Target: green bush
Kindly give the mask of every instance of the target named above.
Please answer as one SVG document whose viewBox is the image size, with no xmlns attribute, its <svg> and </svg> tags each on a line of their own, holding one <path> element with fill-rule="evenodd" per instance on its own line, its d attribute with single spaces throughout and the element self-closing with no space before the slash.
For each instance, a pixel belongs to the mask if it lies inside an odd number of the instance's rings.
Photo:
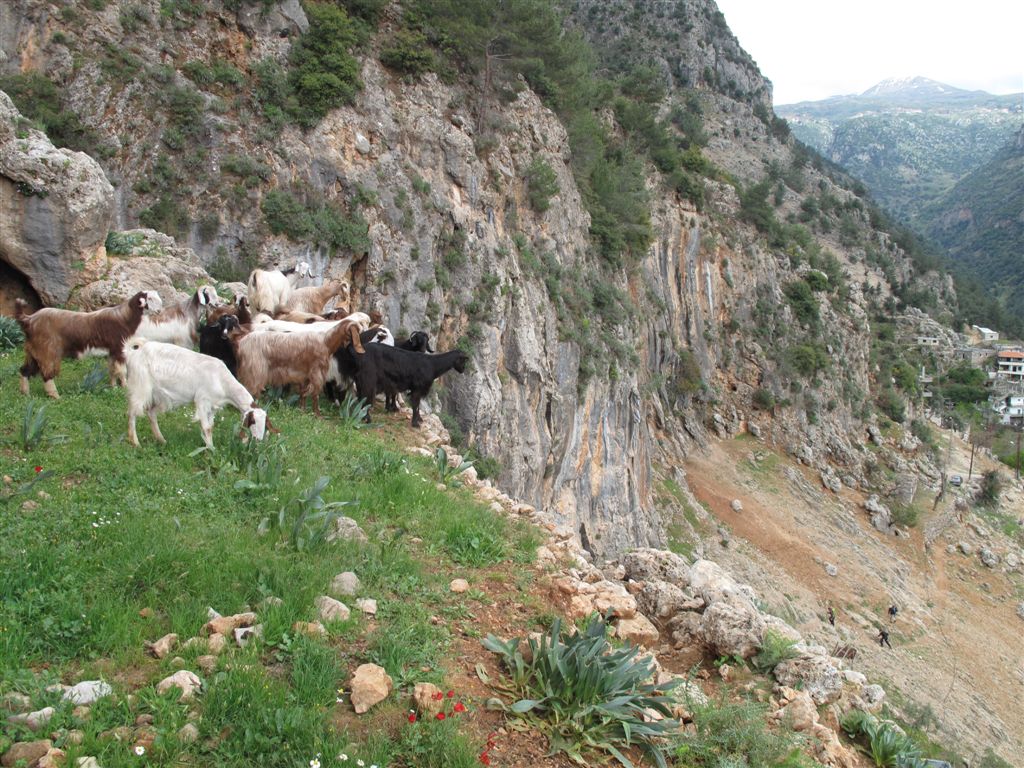
<svg viewBox="0 0 1024 768">
<path fill-rule="evenodd" d="M 368 226 L 364 218 L 357 212 L 347 215 L 333 207 L 326 200 L 315 200 L 309 203 L 304 203 L 288 192 L 281 190 L 270 190 L 264 197 L 260 207 L 271 233 L 284 235 L 297 242 L 313 242 L 333 250 L 343 250 L 361 253 L 369 247 Z"/>
<path fill-rule="evenodd" d="M 19 325 L 12 317 L 4 316 L 0 316 L 0 350 L 7 350 L 15 348 L 24 342 L 24 335 Z"/>
<path fill-rule="evenodd" d="M 519 649 L 522 640 L 516 637 L 506 642 L 488 634 L 483 647 L 499 655 L 511 678 L 510 687 L 517 700 L 507 709 L 511 714 L 521 716 L 548 736 L 551 752 L 563 752 L 580 764 L 587 764 L 584 753 L 593 750 L 605 751 L 625 766 L 632 766 L 620 750 L 634 745 L 640 747 L 660 768 L 666 768 L 664 737 L 672 733 L 677 726 L 670 718 L 673 699 L 667 695 L 677 683 L 648 684 L 654 671 L 649 658 L 637 659 L 640 649 L 635 646 L 625 650 L 613 650 L 606 638 L 608 626 L 599 615 L 593 614 L 584 630 L 562 636 L 560 619 L 554 621 L 549 632 L 538 640 L 526 639 L 532 653 L 528 662 Z M 651 723 L 645 713 L 652 710 L 664 715 L 665 719 Z"/>
<path fill-rule="evenodd" d="M 108 254 L 122 256 L 126 256 L 131 255 L 134 249 L 144 241 L 145 237 L 140 233 L 131 234 L 122 232 L 113 232 L 109 232 L 105 240 L 105 248 Z"/>
<path fill-rule="evenodd" d="M 903 423 L 906 415 L 905 413 L 906 405 L 904 401 L 890 386 L 881 391 L 877 397 L 876 402 L 879 410 L 895 423 Z"/>
<path fill-rule="evenodd" d="M 676 765 L 695 768 L 795 768 L 814 765 L 799 749 L 801 742 L 797 736 L 784 731 L 777 733 L 769 730 L 766 724 L 767 706 L 751 702 L 732 702 L 721 700 L 692 708 L 696 732 L 682 738 L 675 749 Z"/>
<path fill-rule="evenodd" d="M 982 475 L 980 487 L 977 498 L 980 503 L 987 506 L 995 506 L 998 502 L 1002 487 L 1002 482 L 997 470 L 989 470 Z"/>
<path fill-rule="evenodd" d="M 819 320 L 819 307 L 810 284 L 804 280 L 797 280 L 784 285 L 783 292 L 798 322 L 815 326 Z"/>
<path fill-rule="evenodd" d="M 386 46 L 381 51 L 380 60 L 387 67 L 405 75 L 416 77 L 434 69 L 436 65 L 435 57 L 426 38 L 420 31 L 402 29 L 397 31 Z"/>
<path fill-rule="evenodd" d="M 795 649 L 796 641 L 786 637 L 774 630 L 770 629 L 765 634 L 759 651 L 751 660 L 753 667 L 763 673 L 769 673 L 781 662 L 794 658 L 798 655 Z"/>
<path fill-rule="evenodd" d="M 752 394 L 752 403 L 753 407 L 759 410 L 770 412 L 774 411 L 776 400 L 773 393 L 769 390 L 765 388 L 759 388 Z"/>
<path fill-rule="evenodd" d="M 292 114 L 301 126 L 308 128 L 315 126 L 330 110 L 351 103 L 362 86 L 359 76 L 359 63 L 349 52 L 364 39 L 361 32 L 343 9 L 333 4 L 309 2 L 305 6 L 310 26 L 293 47 L 290 56 L 291 67 L 290 81 L 299 108 Z"/>
<path fill-rule="evenodd" d="M 830 359 L 824 347 L 819 344 L 805 343 L 791 346 L 787 351 L 786 356 L 787 361 L 798 373 L 806 378 L 811 378 L 830 367 Z"/>
<path fill-rule="evenodd" d="M 689 349 L 681 349 L 672 380 L 676 396 L 691 396 L 699 392 L 703 384 L 702 373 L 696 358 Z"/>
<path fill-rule="evenodd" d="M 0 76 L 0 89 L 8 94 L 22 115 L 36 124 L 38 128 L 46 133 L 55 146 L 95 153 L 99 140 L 99 136 L 74 113 L 63 108 L 64 95 L 62 90 L 44 75 L 37 72 Z"/>
<path fill-rule="evenodd" d="M 535 156 L 526 172 L 527 194 L 530 206 L 538 213 L 542 213 L 548 210 L 550 206 L 550 199 L 559 192 L 558 179 L 554 170 L 541 156 Z"/>
</svg>

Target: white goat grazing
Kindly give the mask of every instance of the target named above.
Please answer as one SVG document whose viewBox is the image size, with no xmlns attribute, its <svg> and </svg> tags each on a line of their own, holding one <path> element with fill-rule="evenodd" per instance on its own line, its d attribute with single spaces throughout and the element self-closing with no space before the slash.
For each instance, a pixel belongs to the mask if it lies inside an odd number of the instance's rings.
<svg viewBox="0 0 1024 768">
<path fill-rule="evenodd" d="M 309 323 L 302 323 L 271 319 L 254 318 L 252 331 L 258 333 L 268 332 L 289 333 L 326 333 L 345 320 L 358 324 L 363 329 L 370 327 L 373 322 L 371 316 L 365 313 L 357 312 L 349 315 L 341 320 L 321 321 Z"/>
<path fill-rule="evenodd" d="M 304 277 L 313 278 L 310 266 L 307 262 L 300 262 L 292 269 L 283 271 L 275 270 L 269 271 L 257 269 L 251 273 L 248 282 L 248 294 L 252 309 L 258 312 L 274 313 L 278 306 L 286 304 L 290 298 L 292 291 L 300 279 Z"/>
<path fill-rule="evenodd" d="M 195 418 L 201 425 L 203 439 L 207 448 L 213 449 L 212 430 L 216 411 L 225 405 L 233 405 L 242 415 L 242 428 L 248 428 L 255 439 L 262 440 L 267 429 L 275 431 L 264 410 L 255 406 L 254 398 L 230 373 L 223 361 L 175 345 L 133 337 L 125 345 L 127 368 L 128 414 L 128 441 L 134 446 L 139 446 L 135 424 L 138 416 L 147 412 L 155 440 L 165 443 L 157 422 L 157 414 L 194 402 L 196 410 Z"/>
<path fill-rule="evenodd" d="M 198 331 L 200 316 L 203 307 L 215 307 L 222 303 L 215 289 L 209 285 L 202 285 L 193 296 L 177 304 L 170 306 L 155 314 L 144 316 L 135 335 L 154 341 L 165 342 L 188 348 L 194 347 L 198 339 Z"/>
</svg>

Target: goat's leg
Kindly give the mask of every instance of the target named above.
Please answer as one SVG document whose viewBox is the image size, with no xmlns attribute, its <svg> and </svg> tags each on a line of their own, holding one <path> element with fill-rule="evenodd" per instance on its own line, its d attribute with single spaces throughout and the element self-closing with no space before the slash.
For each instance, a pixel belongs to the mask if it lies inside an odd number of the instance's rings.
<svg viewBox="0 0 1024 768">
<path fill-rule="evenodd" d="M 410 396 L 412 407 L 412 416 L 411 427 L 418 428 L 422 423 L 422 419 L 419 411 L 421 396 L 415 392 L 411 392 Z"/>
<path fill-rule="evenodd" d="M 214 420 L 214 412 L 211 408 L 197 406 L 196 411 L 196 420 L 200 423 L 203 439 L 208 450 L 214 450 L 212 435 Z"/>
<path fill-rule="evenodd" d="M 56 388 L 55 381 L 51 378 L 44 378 L 43 384 L 45 393 L 53 399 L 60 399 L 60 396 Z"/>
<path fill-rule="evenodd" d="M 311 394 L 313 410 L 315 417 L 321 418 L 321 415 L 319 407 L 319 391 L 315 389 L 312 395 Z"/>
<path fill-rule="evenodd" d="M 126 365 L 123 358 L 117 358 L 111 354 L 109 362 L 110 386 L 115 387 L 126 387 Z"/>
<path fill-rule="evenodd" d="M 128 442 L 133 446 L 138 447 L 139 443 L 136 430 L 136 420 L 141 410 L 130 404 L 128 414 Z"/>
<path fill-rule="evenodd" d="M 38 374 L 40 370 L 38 362 L 30 353 L 26 352 L 25 357 L 25 361 L 20 370 L 20 390 L 23 395 L 29 395 L 29 382 L 30 378 Z"/>
<path fill-rule="evenodd" d="M 151 426 L 151 430 L 155 439 L 162 444 L 166 444 L 166 441 L 161 432 L 157 420 L 157 412 L 156 408 L 152 407 L 146 410 L 147 412 Z"/>
</svg>

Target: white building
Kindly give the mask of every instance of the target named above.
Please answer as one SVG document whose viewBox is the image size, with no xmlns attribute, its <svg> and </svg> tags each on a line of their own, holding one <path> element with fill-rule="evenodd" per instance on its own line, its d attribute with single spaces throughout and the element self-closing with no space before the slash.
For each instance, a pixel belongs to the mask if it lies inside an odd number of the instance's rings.
<svg viewBox="0 0 1024 768">
<path fill-rule="evenodd" d="M 998 332 L 988 328 L 976 325 L 972 325 L 972 330 L 976 331 L 981 337 L 983 341 L 993 341 L 998 340 L 999 336 Z"/>
<path fill-rule="evenodd" d="M 1017 382 L 1024 381 L 1024 352 L 1013 350 L 998 351 L 997 360 L 997 377 Z"/>
<path fill-rule="evenodd" d="M 1024 422 L 1024 395 L 1009 395 L 993 404 L 993 410 L 1001 416 L 1001 423 L 1005 424 L 1018 423 Z"/>
</svg>

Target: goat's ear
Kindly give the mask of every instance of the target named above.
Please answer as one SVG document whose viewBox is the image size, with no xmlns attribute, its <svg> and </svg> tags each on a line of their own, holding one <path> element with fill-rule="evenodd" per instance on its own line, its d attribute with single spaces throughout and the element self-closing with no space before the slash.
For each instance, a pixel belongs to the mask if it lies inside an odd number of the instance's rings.
<svg viewBox="0 0 1024 768">
<path fill-rule="evenodd" d="M 197 293 L 198 302 L 200 306 L 206 306 L 208 302 L 206 294 L 206 290 L 205 286 L 199 289 Z"/>
</svg>

